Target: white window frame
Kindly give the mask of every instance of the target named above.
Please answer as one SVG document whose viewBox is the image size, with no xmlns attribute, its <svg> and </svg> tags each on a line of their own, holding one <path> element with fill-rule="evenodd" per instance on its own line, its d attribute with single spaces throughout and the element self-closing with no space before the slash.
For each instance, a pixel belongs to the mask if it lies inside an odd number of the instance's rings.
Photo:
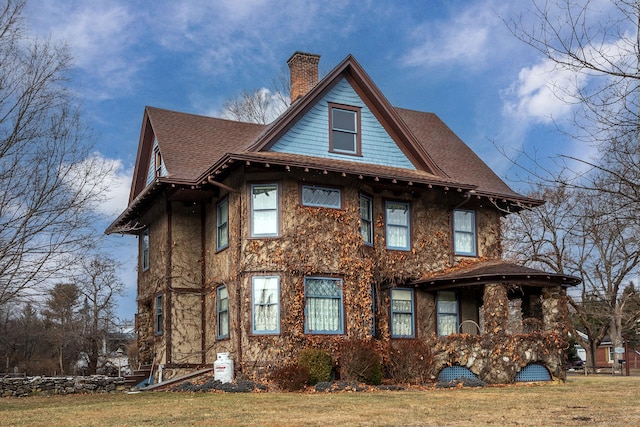
<svg viewBox="0 0 640 427">
<path fill-rule="evenodd" d="M 317 207 L 321 207 L 337 209 L 341 209 L 342 205 L 341 190 L 337 188 L 319 186 L 311 185 L 301 185 L 301 204 L 304 206 Z M 310 192 L 314 192 L 316 191 L 321 191 L 331 193 L 337 193 L 337 204 L 328 204 L 311 202 L 307 200 L 305 200 L 305 196 Z"/>
<path fill-rule="evenodd" d="M 373 226 L 373 199 L 369 196 L 364 194 L 360 194 L 360 217 L 361 223 L 360 232 L 364 242 L 366 245 L 373 246 L 374 239 Z M 366 201 L 367 207 L 363 210 L 363 201 Z M 368 224 L 368 230 L 366 229 L 365 224 Z M 369 218 L 365 217 L 365 213 L 367 217 Z"/>
<path fill-rule="evenodd" d="M 415 316 L 414 309 L 415 305 L 414 300 L 414 290 L 411 288 L 392 288 L 390 293 L 391 315 L 391 338 L 415 338 Z M 410 333 L 408 334 L 399 332 L 395 330 L 395 320 L 396 316 L 406 316 L 408 313 L 410 316 Z M 408 308 L 396 307 L 395 301 L 408 301 L 405 299 L 400 299 L 400 293 L 406 294 L 408 290 L 410 296 Z"/>
<path fill-rule="evenodd" d="M 439 291 L 436 296 L 436 318 L 437 332 L 438 336 L 446 336 L 458 333 L 458 329 L 460 324 L 460 315 L 459 296 L 456 291 Z M 454 295 L 455 308 L 456 306 L 455 312 L 449 311 L 440 311 L 443 310 L 441 307 L 442 306 L 441 297 L 445 293 Z M 453 331 L 442 331 L 440 321 L 441 316 L 451 317 L 455 317 L 455 326 Z M 447 302 L 451 302 L 451 300 L 446 300 Z"/>
<path fill-rule="evenodd" d="M 257 238 L 266 237 L 275 237 L 279 236 L 280 222 L 279 190 L 279 183 L 263 183 L 255 184 L 251 184 L 251 237 Z M 274 232 L 260 233 L 256 232 L 256 217 L 258 212 L 267 212 L 270 211 L 275 211 L 275 223 L 271 225 L 275 230 Z M 267 188 L 272 188 L 271 191 L 275 191 L 275 208 L 269 208 L 257 209 L 255 206 L 254 200 L 256 196 L 256 190 L 262 190 Z"/>
<path fill-rule="evenodd" d="M 216 210 L 216 250 L 219 251 L 228 247 L 229 245 L 229 204 L 228 197 L 226 197 L 217 203 Z M 222 215 L 222 210 L 223 206 L 226 207 L 226 215 Z M 223 236 L 227 240 L 223 244 Z"/>
<path fill-rule="evenodd" d="M 476 229 L 476 224 L 475 211 L 471 210 L 462 210 L 458 209 L 453 211 L 453 229 L 454 237 L 453 235 L 454 252 L 456 255 L 471 256 L 477 256 Z M 466 236 L 471 238 L 471 251 L 463 250 L 456 245 L 458 235 Z M 460 229 L 458 218 L 458 215 L 471 215 L 471 230 L 466 230 Z"/>
<path fill-rule="evenodd" d="M 386 243 L 387 249 L 409 251 L 411 247 L 411 215 L 410 204 L 409 202 L 389 200 L 385 202 L 385 221 Z M 390 205 L 402 205 L 406 207 L 406 224 L 395 224 L 390 221 Z M 390 230 L 395 229 L 393 228 L 406 229 L 405 245 L 401 246 L 390 245 Z"/>
<path fill-rule="evenodd" d="M 252 276 L 252 333 L 258 335 L 280 334 L 280 276 Z M 275 307 L 276 315 L 276 321 L 275 326 L 271 328 L 261 327 L 261 323 L 258 319 L 261 311 L 269 309 L 271 307 Z M 258 292 L 265 291 L 265 284 L 269 284 L 271 280 L 275 281 L 275 301 L 264 301 L 264 298 L 258 295 Z"/>
<path fill-rule="evenodd" d="M 216 320 L 217 318 L 216 333 L 217 339 L 222 339 L 229 338 L 230 323 L 229 308 L 229 299 L 228 290 L 226 286 L 219 286 L 216 291 Z M 226 332 L 223 327 L 226 324 Z M 223 303 L 226 301 L 226 304 Z M 223 323 L 223 319 L 225 320 Z"/>
<path fill-rule="evenodd" d="M 324 334 L 337 335 L 344 334 L 344 316 L 343 293 L 343 283 L 342 279 L 331 277 L 313 277 L 304 277 L 305 291 L 305 323 L 304 330 L 306 334 Z M 337 313 L 335 313 L 338 317 L 338 325 L 336 329 L 311 329 L 309 326 L 312 321 L 312 317 L 310 300 L 314 300 L 316 299 L 320 300 L 324 299 L 337 300 L 338 304 Z M 316 295 L 310 292 L 309 285 L 313 281 L 331 281 L 335 283 L 339 290 L 339 296 L 328 296 Z"/>
</svg>

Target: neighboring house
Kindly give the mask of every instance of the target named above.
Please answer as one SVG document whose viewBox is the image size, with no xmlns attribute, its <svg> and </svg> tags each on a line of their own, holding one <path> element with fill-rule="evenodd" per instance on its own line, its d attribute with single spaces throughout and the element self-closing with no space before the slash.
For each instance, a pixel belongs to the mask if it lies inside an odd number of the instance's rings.
<svg viewBox="0 0 640 427">
<path fill-rule="evenodd" d="M 262 376 L 271 368 L 295 361 L 301 348 L 324 347 L 337 358 L 342 346 L 356 339 L 376 339 L 386 349 L 397 340 L 425 340 L 432 344 L 435 375 L 450 365 L 472 373 L 488 383 L 512 383 L 527 365 L 543 366 L 553 378 L 563 378 L 567 345 L 565 288 L 579 283 L 578 279 L 517 266 L 501 260 L 500 222 L 503 215 L 543 203 L 515 193 L 434 114 L 392 107 L 357 61 L 349 55 L 318 83 L 318 55 L 297 52 L 290 58 L 292 106 L 270 125 L 251 124 L 175 112 L 151 107 L 145 109 L 129 204 L 106 232 L 139 236 L 138 306 L 137 327 L 141 362 L 163 367 L 164 379 L 215 362 L 217 352 L 229 352 L 238 374 Z"/>
<path fill-rule="evenodd" d="M 609 336 L 606 336 L 599 345 L 596 350 L 596 367 L 606 367 L 611 366 L 617 370 L 621 368 L 618 363 L 613 364 L 616 360 L 616 350 Z M 629 363 L 631 368 L 636 369 L 640 366 L 640 354 L 637 349 L 636 349 L 631 346 L 626 345 L 623 347 L 619 347 L 617 350 L 621 352 L 618 357 L 620 359 L 625 360 L 625 363 Z"/>
</svg>

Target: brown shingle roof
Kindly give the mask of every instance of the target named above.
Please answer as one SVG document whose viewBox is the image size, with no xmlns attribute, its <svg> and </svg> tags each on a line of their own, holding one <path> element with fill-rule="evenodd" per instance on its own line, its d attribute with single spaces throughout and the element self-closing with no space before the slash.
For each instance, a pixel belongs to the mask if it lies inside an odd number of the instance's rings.
<svg viewBox="0 0 640 427">
<path fill-rule="evenodd" d="M 493 195 L 510 198 L 522 198 L 522 196 L 512 190 L 435 114 L 431 113 L 395 108 L 396 111 L 407 125 L 418 141 L 430 155 L 435 162 L 443 171 L 448 176 L 453 180 L 466 183 L 472 183 L 477 186 L 476 191 L 481 194 Z"/>
<path fill-rule="evenodd" d="M 243 151 L 264 129 L 264 125 L 240 122 L 177 112 L 151 107 L 146 109 L 170 178 L 182 181 L 189 181 L 197 179 L 202 173 L 227 153 Z"/>
<path fill-rule="evenodd" d="M 557 285 L 574 286 L 582 282 L 579 278 L 572 276 L 547 272 L 511 263 L 501 260 L 488 260 L 479 262 L 439 274 L 415 281 L 411 284 L 429 289 L 441 289 L 449 287 L 476 285 L 488 283 L 508 283 L 529 284 L 541 286 Z"/>
</svg>

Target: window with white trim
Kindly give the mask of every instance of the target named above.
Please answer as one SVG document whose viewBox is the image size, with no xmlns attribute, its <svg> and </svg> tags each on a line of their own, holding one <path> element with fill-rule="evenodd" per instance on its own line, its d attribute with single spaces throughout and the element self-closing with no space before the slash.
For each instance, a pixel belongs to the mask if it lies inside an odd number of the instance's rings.
<svg viewBox="0 0 640 427">
<path fill-rule="evenodd" d="M 251 237 L 263 237 L 278 236 L 279 232 L 278 193 L 278 184 L 273 183 L 271 184 L 251 184 Z"/>
<path fill-rule="evenodd" d="M 615 361 L 615 350 L 613 346 L 609 346 L 611 347 L 606 347 L 607 361 L 609 363 L 614 363 Z"/>
<path fill-rule="evenodd" d="M 330 151 L 340 154 L 359 155 L 361 151 L 360 142 L 360 128 L 359 117 L 360 109 L 355 107 L 340 106 L 329 104 L 330 141 Z"/>
<path fill-rule="evenodd" d="M 301 201 L 303 206 L 319 207 L 323 207 L 339 209 L 341 208 L 341 192 L 338 188 L 318 187 L 320 186 L 303 185 L 301 188 Z"/>
<path fill-rule="evenodd" d="M 279 276 L 254 276 L 252 279 L 252 303 L 253 307 L 252 320 L 252 332 L 255 334 L 278 334 L 280 331 L 279 280 Z"/>
<path fill-rule="evenodd" d="M 458 333 L 458 325 L 459 317 L 457 293 L 454 291 L 439 291 L 437 294 L 437 320 L 438 336 L 446 336 L 452 334 Z"/>
<path fill-rule="evenodd" d="M 391 290 L 391 336 L 395 338 L 403 338 L 414 337 L 414 314 L 413 310 L 414 306 L 413 297 L 414 296 L 413 289 L 395 288 Z"/>
<path fill-rule="evenodd" d="M 342 288 L 342 280 L 334 278 L 314 277 L 307 277 L 304 279 L 305 285 L 305 333 L 330 334 L 342 334 L 344 330 Z"/>
<path fill-rule="evenodd" d="M 360 197 L 360 218 L 361 222 L 360 231 L 362 237 L 365 244 L 373 245 L 373 226 L 372 220 L 373 214 L 372 210 L 373 202 L 371 197 L 361 194 Z"/>
<path fill-rule="evenodd" d="M 163 298 L 162 294 L 158 294 L 155 299 L 155 331 L 156 335 L 161 335 L 163 332 Z"/>
<path fill-rule="evenodd" d="M 410 211 L 408 202 L 390 201 L 386 201 L 385 205 L 386 209 L 385 222 L 386 220 L 386 245 L 388 249 L 405 250 L 410 250 Z"/>
<path fill-rule="evenodd" d="M 229 338 L 229 303 L 228 292 L 226 286 L 221 286 L 216 290 L 217 296 L 217 339 Z"/>
<path fill-rule="evenodd" d="M 228 247 L 228 240 L 229 236 L 228 221 L 229 217 L 228 216 L 228 198 L 225 198 L 217 204 L 216 211 L 216 247 L 218 251 Z"/>
<path fill-rule="evenodd" d="M 476 256 L 476 237 L 475 212 L 468 210 L 455 210 L 453 218 L 454 240 L 454 250 L 455 254 L 460 255 Z"/>
<path fill-rule="evenodd" d="M 149 245 L 149 229 L 147 228 L 141 232 L 140 237 L 140 265 L 143 272 L 149 269 L 150 262 L 149 253 L 150 248 Z"/>
</svg>

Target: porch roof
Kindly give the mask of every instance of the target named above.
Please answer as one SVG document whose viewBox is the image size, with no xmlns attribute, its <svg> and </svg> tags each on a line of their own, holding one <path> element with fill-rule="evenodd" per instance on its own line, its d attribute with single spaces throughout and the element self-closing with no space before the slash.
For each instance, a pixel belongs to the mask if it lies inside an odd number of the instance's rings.
<svg viewBox="0 0 640 427">
<path fill-rule="evenodd" d="M 493 283 L 501 283 L 540 287 L 555 286 L 559 285 L 565 287 L 575 286 L 581 283 L 581 279 L 574 276 L 554 273 L 550 273 L 500 260 L 489 260 L 479 262 L 450 271 L 414 281 L 410 284 L 428 290 L 439 290 Z"/>
</svg>

